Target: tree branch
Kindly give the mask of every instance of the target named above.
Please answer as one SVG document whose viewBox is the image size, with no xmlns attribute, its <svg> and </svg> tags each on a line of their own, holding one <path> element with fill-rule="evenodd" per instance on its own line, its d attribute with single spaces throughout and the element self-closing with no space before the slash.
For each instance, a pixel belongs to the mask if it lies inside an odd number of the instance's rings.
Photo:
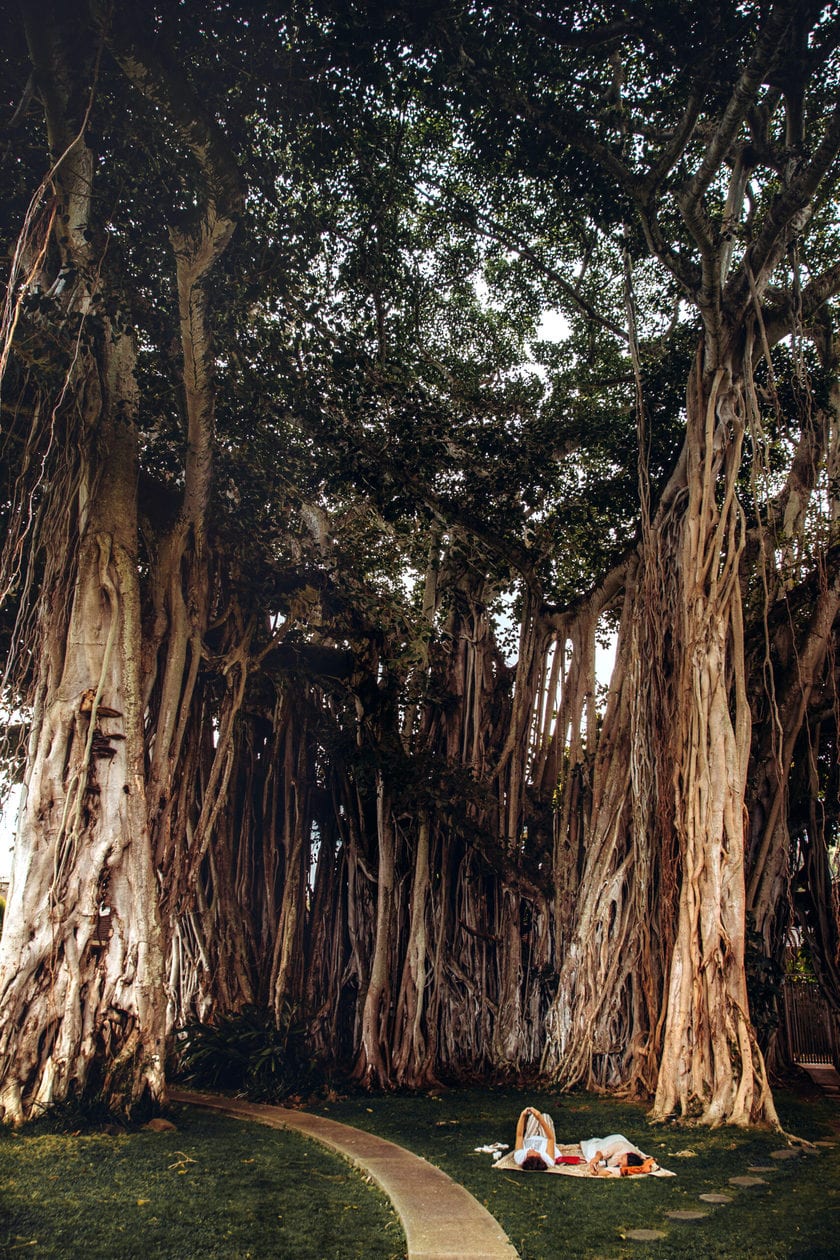
<svg viewBox="0 0 840 1260">
<path fill-rule="evenodd" d="M 625 36 L 642 33 L 643 24 L 634 18 L 621 18 L 581 30 L 576 30 L 562 24 L 551 15 L 538 15 L 513 0 L 508 0 L 508 7 L 511 18 L 517 19 L 526 27 L 538 35 L 546 37 L 560 47 L 584 50 L 601 49 L 609 53 Z"/>
<path fill-rule="evenodd" d="M 108 47 L 128 79 L 142 94 L 159 107 L 175 128 L 182 141 L 195 157 L 207 182 L 211 214 L 213 218 L 235 221 L 244 205 L 244 188 L 236 158 L 221 128 L 205 110 L 177 67 L 138 30 L 130 6 L 120 6 L 117 14 L 102 0 L 89 0 L 92 17 L 103 29 Z"/>
<path fill-rule="evenodd" d="M 796 323 L 801 322 L 805 327 L 816 319 L 825 303 L 840 293 L 840 260 L 814 278 L 803 289 L 799 303 L 795 303 L 793 297 L 788 297 L 784 304 L 777 303 L 767 308 L 763 313 L 767 340 L 770 346 L 775 345 L 792 331 Z"/>
<path fill-rule="evenodd" d="M 685 189 L 684 204 L 687 211 L 700 200 L 714 178 L 730 149 L 740 127 L 746 118 L 773 60 L 781 46 L 798 6 L 798 0 L 784 0 L 775 5 L 757 39 L 752 56 L 742 72 L 712 137 L 709 141 L 702 161 Z"/>
<path fill-rule="evenodd" d="M 787 188 L 777 196 L 754 243 L 746 252 L 740 268 L 733 275 L 724 295 L 726 303 L 737 310 L 750 300 L 750 270 L 757 289 L 761 291 L 787 243 L 787 234 L 791 229 L 795 232 L 802 231 L 810 216 L 810 203 L 821 181 L 840 151 L 840 103 L 833 111 L 821 141 L 807 165 L 793 178 Z"/>
</svg>

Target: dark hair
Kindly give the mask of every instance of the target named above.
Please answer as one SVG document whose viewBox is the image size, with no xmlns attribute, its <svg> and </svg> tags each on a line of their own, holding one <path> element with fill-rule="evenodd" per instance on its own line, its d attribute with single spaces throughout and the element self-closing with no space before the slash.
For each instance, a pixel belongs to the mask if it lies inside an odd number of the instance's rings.
<svg viewBox="0 0 840 1260">
<path fill-rule="evenodd" d="M 627 1152 L 625 1159 L 626 1165 L 631 1166 L 641 1166 L 645 1161 L 643 1156 L 635 1152 Z"/>
<path fill-rule="evenodd" d="M 520 1166 L 523 1170 L 530 1171 L 543 1171 L 547 1169 L 547 1164 L 540 1154 L 535 1151 L 531 1151 L 525 1158 Z"/>
</svg>

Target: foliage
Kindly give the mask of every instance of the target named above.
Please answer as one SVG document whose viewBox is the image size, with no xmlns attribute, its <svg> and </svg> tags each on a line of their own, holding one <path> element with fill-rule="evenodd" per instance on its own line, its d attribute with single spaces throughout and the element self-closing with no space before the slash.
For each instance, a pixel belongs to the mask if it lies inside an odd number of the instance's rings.
<svg viewBox="0 0 840 1260">
<path fill-rule="evenodd" d="M 761 934 L 756 931 L 752 916 L 748 916 L 746 939 L 746 957 L 745 961 L 751 1021 L 761 1047 L 765 1051 L 771 1038 L 781 1019 L 780 1011 L 783 994 L 782 985 L 785 972 L 775 958 L 768 956 Z"/>
<path fill-rule="evenodd" d="M 101 1094 L 89 1091 L 82 1094 L 74 1094 L 42 1111 L 35 1111 L 31 1125 L 31 1133 L 71 1134 L 88 1133 L 105 1128 L 120 1132 L 136 1128 L 150 1116 L 135 1116 L 129 1120 L 123 1115 L 115 1114 Z"/>
<path fill-rule="evenodd" d="M 176 1033 L 176 1069 L 178 1077 L 196 1087 L 229 1090 L 243 1094 L 253 1101 L 276 1101 L 307 1087 L 311 1088 L 314 1082 L 314 1067 L 307 1055 L 303 1026 L 296 1021 L 293 1009 L 286 1003 L 279 1021 L 271 1010 L 251 1005 L 234 1012 L 220 1015 L 208 1022 L 193 1021 Z"/>
<path fill-rule="evenodd" d="M 788 947 L 785 957 L 784 977 L 789 980 L 809 984 L 816 984 L 816 978 L 809 950 L 801 945 Z"/>
</svg>

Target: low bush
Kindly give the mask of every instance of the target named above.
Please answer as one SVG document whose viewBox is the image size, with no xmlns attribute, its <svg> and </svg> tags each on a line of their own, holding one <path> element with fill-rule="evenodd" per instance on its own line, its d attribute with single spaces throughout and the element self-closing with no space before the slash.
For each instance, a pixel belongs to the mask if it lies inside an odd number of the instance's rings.
<svg viewBox="0 0 840 1260">
<path fill-rule="evenodd" d="M 178 1079 L 194 1087 L 230 1091 L 244 1095 L 253 1101 L 274 1102 L 297 1092 L 313 1090 L 317 1082 L 315 1066 L 307 1052 L 303 1028 L 296 1022 L 292 1007 L 285 1007 L 279 1021 L 271 1010 L 249 1005 L 234 1013 L 222 1015 L 207 1023 L 193 1021 L 177 1032 L 175 1072 Z"/>
</svg>

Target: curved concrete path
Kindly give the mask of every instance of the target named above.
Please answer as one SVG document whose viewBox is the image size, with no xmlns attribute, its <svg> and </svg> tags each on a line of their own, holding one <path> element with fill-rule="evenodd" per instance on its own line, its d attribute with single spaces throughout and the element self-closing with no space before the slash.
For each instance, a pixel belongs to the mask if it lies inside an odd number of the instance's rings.
<svg viewBox="0 0 840 1260">
<path fill-rule="evenodd" d="M 405 1230 L 408 1260 L 517 1260 L 518 1254 L 497 1221 L 469 1192 L 428 1161 L 385 1139 L 319 1115 L 170 1087 L 168 1092 L 170 1101 L 214 1109 L 228 1115 L 298 1132 L 338 1152 L 371 1177 L 392 1202 Z"/>
</svg>

